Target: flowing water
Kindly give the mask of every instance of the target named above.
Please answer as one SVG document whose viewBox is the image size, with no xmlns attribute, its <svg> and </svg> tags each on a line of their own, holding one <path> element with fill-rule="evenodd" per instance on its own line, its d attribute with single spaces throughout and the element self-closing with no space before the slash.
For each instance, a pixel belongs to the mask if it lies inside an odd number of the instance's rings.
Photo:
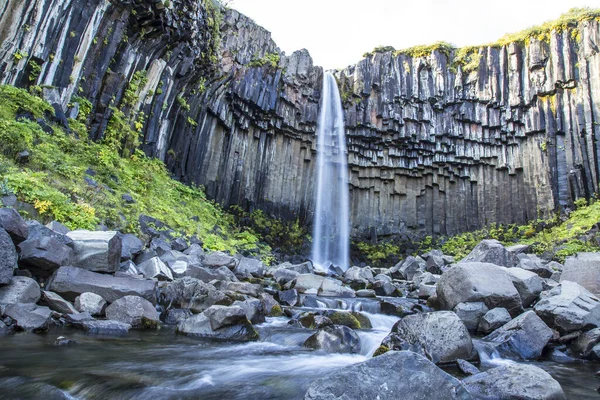
<svg viewBox="0 0 600 400">
<path fill-rule="evenodd" d="M 18 334 L 0 338 L 0 399 L 192 399 L 303 399 L 305 392 L 312 381 L 338 369 L 369 359 L 398 318 L 371 312 L 377 310 L 376 301 L 349 299 L 331 299 L 317 298 L 308 309 L 329 308 L 360 310 L 370 318 L 374 329 L 358 331 L 362 349 L 360 354 L 328 354 L 306 349 L 300 346 L 314 331 L 290 326 L 288 318 L 268 318 L 267 322 L 257 326 L 262 341 L 250 343 L 217 342 L 176 335 L 171 327 L 157 331 L 132 332 L 128 336 L 115 338 L 86 335 L 80 331 L 57 329 L 44 335 Z M 593 375 L 600 366 L 596 363 L 559 364 L 551 362 L 534 363 L 549 372 L 562 384 L 569 399 L 598 399 L 595 390 L 600 383 Z M 508 361 L 498 359 L 484 349 L 481 353 L 483 369 Z M 61 334 L 79 342 L 77 346 L 55 347 L 52 342 Z M 59 397 L 50 395 L 53 387 L 56 393 Z"/>
<path fill-rule="evenodd" d="M 326 270 L 330 264 L 339 266 L 345 271 L 349 266 L 349 188 L 343 112 L 340 96 L 335 78 L 330 72 L 324 72 L 320 110 L 317 128 L 317 183 L 315 213 L 314 219 L 312 259 L 314 264 Z"/>
</svg>

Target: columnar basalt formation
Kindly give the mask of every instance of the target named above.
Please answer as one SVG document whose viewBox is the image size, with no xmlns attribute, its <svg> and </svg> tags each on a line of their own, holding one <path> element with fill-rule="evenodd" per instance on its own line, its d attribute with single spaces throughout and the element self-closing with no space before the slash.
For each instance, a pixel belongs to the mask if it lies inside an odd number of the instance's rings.
<svg viewBox="0 0 600 400">
<path fill-rule="evenodd" d="M 234 10 L 228 10 L 211 1 L 75 0 L 0 0 L 0 82 L 24 86 L 44 86 L 44 94 L 71 118 L 78 108 L 75 96 L 88 99 L 93 107 L 87 122 L 94 140 L 104 140 L 116 112 L 140 127 L 142 151 L 164 160 L 175 176 L 185 182 L 204 185 L 208 195 L 226 206 L 237 204 L 247 209 L 261 208 L 278 217 L 297 218 L 310 224 L 314 203 L 316 128 L 322 73 L 304 49 L 285 57 L 265 30 Z M 484 226 L 490 223 L 518 223 L 542 217 L 598 190 L 597 124 L 600 119 L 600 30 L 597 20 L 581 21 L 576 29 L 550 33 L 550 39 L 479 48 L 479 67 L 467 72 L 453 64 L 454 52 L 435 51 L 424 57 L 379 52 L 336 74 L 345 99 L 348 153 L 351 176 L 352 234 L 451 234 Z"/>
</svg>

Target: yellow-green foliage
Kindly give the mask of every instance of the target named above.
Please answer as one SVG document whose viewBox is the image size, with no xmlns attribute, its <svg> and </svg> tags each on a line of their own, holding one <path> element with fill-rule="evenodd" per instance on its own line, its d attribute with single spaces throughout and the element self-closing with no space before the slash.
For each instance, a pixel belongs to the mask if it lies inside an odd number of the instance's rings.
<svg viewBox="0 0 600 400">
<path fill-rule="evenodd" d="M 440 41 L 430 45 L 420 45 L 405 49 L 400 50 L 396 50 L 393 54 L 397 56 L 402 54 L 407 55 L 414 58 L 425 57 L 429 56 L 432 52 L 436 51 L 440 52 L 444 54 L 449 58 L 451 54 L 455 48 L 455 46 L 446 42 Z"/>
<path fill-rule="evenodd" d="M 377 46 L 379 47 L 375 47 L 371 52 L 364 53 L 362 57 L 366 58 L 370 57 L 377 53 L 383 53 L 388 52 L 395 51 L 395 48 L 391 46 Z"/>
<path fill-rule="evenodd" d="M 262 67 L 266 65 L 274 69 L 278 67 L 280 60 L 280 55 L 276 53 L 267 53 L 261 58 L 254 58 L 246 65 L 249 67 Z"/>
<path fill-rule="evenodd" d="M 399 256 L 400 252 L 400 248 L 396 245 L 388 242 L 381 242 L 376 244 L 372 244 L 367 242 L 356 242 L 355 244 L 361 254 L 374 266 L 381 264 L 385 264 L 388 259 Z"/>
<path fill-rule="evenodd" d="M 220 2 L 216 4 L 213 0 L 201 0 L 207 14 L 207 24 L 211 32 L 211 35 L 207 54 L 201 55 L 212 64 L 216 64 L 219 58 L 221 46 L 221 34 L 220 29 L 223 18 Z"/>
<path fill-rule="evenodd" d="M 246 251 L 265 256 L 269 253 L 269 248 L 259 243 L 258 237 L 249 229 L 242 230 L 235 228 L 232 216 L 226 213 L 217 205 L 207 200 L 201 188 L 187 186 L 170 178 L 169 172 L 161 161 L 146 157 L 139 149 L 126 157 L 121 157 L 113 146 L 88 140 L 87 135 L 78 139 L 55 126 L 53 135 L 46 134 L 36 123 L 26 120 L 14 121 L 17 110 L 29 111 L 37 118 L 43 117 L 45 112 L 54 112 L 49 104 L 23 90 L 8 86 L 0 86 L 0 180 L 3 191 L 13 192 L 20 200 L 33 204 L 42 220 L 48 221 L 53 219 L 63 223 L 72 229 L 81 228 L 93 229 L 99 223 L 128 232 L 139 233 L 138 218 L 140 214 L 146 214 L 161 220 L 185 236 L 198 235 L 204 242 L 204 247 L 209 250 Z M 15 162 L 16 153 L 25 149 L 29 150 L 31 154 L 29 162 L 23 166 Z M 97 172 L 93 179 L 99 184 L 95 188 L 84 181 L 88 167 Z M 135 204 L 126 204 L 121 197 L 126 192 L 136 200 Z M 78 99 L 85 112 L 88 104 Z"/>
<path fill-rule="evenodd" d="M 462 68 L 463 73 L 468 73 L 478 70 L 482 56 L 479 52 L 480 47 L 476 46 L 470 46 L 468 47 L 464 47 L 457 50 L 454 56 L 454 60 L 452 66 L 456 68 L 459 64 Z"/>
</svg>

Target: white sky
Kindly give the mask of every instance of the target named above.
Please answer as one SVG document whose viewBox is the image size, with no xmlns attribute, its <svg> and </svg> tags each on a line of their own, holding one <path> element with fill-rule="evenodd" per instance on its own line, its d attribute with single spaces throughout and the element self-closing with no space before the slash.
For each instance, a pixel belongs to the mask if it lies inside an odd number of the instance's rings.
<svg viewBox="0 0 600 400">
<path fill-rule="evenodd" d="M 441 41 L 449 42 L 459 46 L 479 44 L 494 41 L 507 33 L 513 32 L 554 19 L 571 8 L 587 6 L 600 9 L 600 0 L 416 0 L 298 0 L 231 0 L 230 6 L 255 20 L 260 25 L 269 30 L 278 46 L 289 55 L 296 50 L 304 48 L 308 49 L 316 65 L 323 66 L 327 69 L 342 68 L 355 63 L 362 58 L 362 54 L 380 45 L 390 45 L 398 49 Z"/>
</svg>

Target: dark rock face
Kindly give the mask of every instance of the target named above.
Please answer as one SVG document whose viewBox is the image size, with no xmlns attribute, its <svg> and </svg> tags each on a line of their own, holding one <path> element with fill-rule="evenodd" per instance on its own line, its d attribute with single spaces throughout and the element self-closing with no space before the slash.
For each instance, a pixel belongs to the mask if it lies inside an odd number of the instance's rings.
<svg viewBox="0 0 600 400">
<path fill-rule="evenodd" d="M 421 355 L 407 351 L 391 351 L 362 363 L 352 365 L 314 381 L 309 388 L 305 396 L 305 400 L 364 399 L 394 400 L 400 398 L 429 399 L 471 399 L 459 380 L 446 373 Z"/>
<path fill-rule="evenodd" d="M 216 289 L 212 284 L 206 283 L 194 278 L 186 277 L 175 280 L 161 289 L 160 299 L 162 304 L 170 306 L 176 306 L 180 308 L 189 309 L 193 312 L 199 313 L 204 311 L 211 306 L 216 305 L 228 305 L 233 302 L 221 291 Z"/>
<path fill-rule="evenodd" d="M 29 234 L 29 230 L 27 225 L 16 210 L 12 208 L 0 208 L 0 228 L 4 229 L 10 236 L 16 245 L 17 244 L 23 241 L 27 238 Z"/>
<path fill-rule="evenodd" d="M 72 262 L 74 266 L 97 272 L 116 272 L 119 267 L 121 256 L 122 247 L 121 238 L 117 231 L 92 231 L 78 230 L 69 232 L 67 236 L 73 240 L 74 256 Z"/>
<path fill-rule="evenodd" d="M 42 237 L 29 238 L 18 245 L 21 252 L 21 256 L 20 261 L 26 266 L 34 271 L 37 276 L 48 277 L 57 269 L 61 266 L 70 264 L 74 254 L 72 248 L 61 242 L 58 238 L 51 236 L 40 236 Z"/>
<path fill-rule="evenodd" d="M 600 255 L 596 253 L 578 253 L 577 255 L 569 257 L 565 260 L 564 268 L 560 277 L 560 281 L 571 281 L 579 284 L 596 296 L 600 296 Z"/>
<path fill-rule="evenodd" d="M 8 284 L 12 280 L 14 270 L 17 265 L 17 255 L 15 247 L 11 238 L 7 232 L 4 229 L 0 228 L 0 285 Z"/>
<path fill-rule="evenodd" d="M 228 325 L 216 330 L 211 329 L 211 319 L 203 313 L 192 316 L 179 322 L 177 326 L 177 332 L 183 334 L 191 336 L 221 340 L 251 341 L 255 341 L 259 339 L 259 334 L 249 321 L 244 317 L 244 321 Z"/>
<path fill-rule="evenodd" d="M 315 131 L 322 73 L 304 49 L 284 57 L 267 31 L 234 10 L 208 10 L 200 1 L 172 0 L 169 8 L 158 2 L 101 1 L 73 2 L 70 7 L 55 7 L 51 0 L 36 1 L 33 14 L 33 0 L 10 0 L 0 13 L 0 25 L 12 27 L 0 33 L 0 41 L 6 45 L 0 59 L 0 82 L 16 84 L 29 84 L 27 64 L 32 57 L 41 67 L 41 74 L 31 83 L 56 87 L 55 108 L 65 110 L 75 92 L 92 102 L 91 137 L 101 140 L 112 115 L 111 100 L 134 115 L 146 114 L 141 148 L 149 155 L 161 158 L 181 181 L 205 185 L 208 195 L 226 206 L 232 204 L 263 209 L 277 216 L 312 220 L 316 142 Z M 478 69 L 471 71 L 451 68 L 453 55 L 437 51 L 425 57 L 378 53 L 337 74 L 344 95 L 351 184 L 353 234 L 388 233 L 450 234 L 474 229 L 491 222 L 510 223 L 549 215 L 553 210 L 598 189 L 598 159 L 593 157 L 598 83 L 592 76 L 600 61 L 595 45 L 600 35 L 597 21 L 584 21 L 577 26 L 584 39 L 579 43 L 565 31 L 552 33 L 549 43 L 534 39 L 525 44 L 480 48 Z M 138 71 L 146 71 L 147 83 L 138 89 L 134 104 L 124 106 L 123 93 Z M 250 61 L 268 54 L 280 54 L 278 65 L 251 66 Z M 220 41 L 208 25 L 221 20 Z M 20 61 L 11 56 L 17 51 L 29 54 Z M 94 42 L 90 37 L 105 38 Z"/>
<path fill-rule="evenodd" d="M 31 303 L 36 303 L 40 300 L 41 294 L 40 287 L 36 281 L 28 277 L 22 276 L 16 276 L 11 279 L 9 284 L 4 286 L 0 286 L 0 304 Z"/>
<path fill-rule="evenodd" d="M 505 248 L 498 240 L 483 240 L 460 262 L 475 262 L 490 263 L 496 265 L 510 268 L 518 264 L 518 260 L 516 256 Z"/>
</svg>

